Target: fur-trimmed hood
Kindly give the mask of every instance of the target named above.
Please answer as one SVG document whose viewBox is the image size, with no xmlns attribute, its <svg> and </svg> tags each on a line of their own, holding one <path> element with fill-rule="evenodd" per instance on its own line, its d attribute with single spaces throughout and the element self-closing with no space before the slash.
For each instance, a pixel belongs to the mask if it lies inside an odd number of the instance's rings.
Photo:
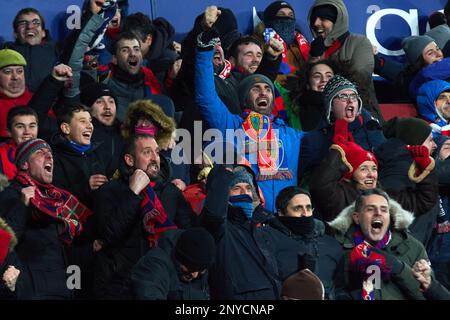
<svg viewBox="0 0 450 320">
<path fill-rule="evenodd" d="M 403 209 L 400 204 L 391 198 L 389 200 L 390 224 L 393 229 L 397 231 L 403 231 L 407 229 L 412 223 L 414 219 L 414 215 L 410 212 Z M 353 203 L 341 211 L 341 212 L 335 219 L 328 223 L 331 228 L 335 229 L 338 233 L 345 234 L 352 225 L 353 223 L 352 215 L 355 210 L 355 201 Z"/>
<path fill-rule="evenodd" d="M 11 227 L 6 223 L 6 221 L 1 218 L 0 219 L 0 229 L 5 231 L 11 235 L 11 239 L 9 243 L 9 250 L 10 252 L 13 250 L 17 243 L 17 239 L 15 234 Z"/>
<path fill-rule="evenodd" d="M 122 136 L 126 139 L 132 134 L 134 133 L 134 127 L 137 122 L 142 116 L 150 118 L 159 128 L 158 132 L 155 138 L 161 149 L 166 149 L 172 137 L 174 137 L 176 128 L 175 121 L 164 113 L 160 106 L 149 100 L 143 100 L 138 100 L 130 104 L 127 110 L 122 130 Z"/>
</svg>

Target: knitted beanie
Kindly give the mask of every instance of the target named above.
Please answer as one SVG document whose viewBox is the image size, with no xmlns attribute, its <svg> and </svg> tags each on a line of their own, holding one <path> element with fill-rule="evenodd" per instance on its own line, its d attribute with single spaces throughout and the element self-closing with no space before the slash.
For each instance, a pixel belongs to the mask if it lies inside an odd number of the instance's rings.
<svg viewBox="0 0 450 320">
<path fill-rule="evenodd" d="M 331 123 L 330 116 L 332 109 L 332 102 L 334 98 L 340 91 L 348 89 L 353 91 L 358 95 L 358 91 L 354 83 L 339 75 L 335 75 L 334 77 L 329 80 L 325 87 L 323 92 L 324 94 L 324 99 L 325 107 L 327 111 L 326 116 L 329 123 Z M 362 104 L 362 100 L 358 96 L 358 110 L 357 115 L 361 114 Z"/>
<path fill-rule="evenodd" d="M 240 102 L 241 108 L 245 108 L 246 104 L 246 100 L 248 96 L 250 91 L 255 84 L 260 83 L 265 83 L 269 85 L 272 91 L 273 96 L 275 95 L 275 91 L 273 82 L 267 77 L 261 74 L 251 74 L 244 78 L 240 83 L 238 89 L 238 94 Z M 272 105 L 273 107 L 274 100 L 273 98 L 272 101 Z"/>
<path fill-rule="evenodd" d="M 108 96 L 113 97 L 115 101 L 117 106 L 117 99 L 113 92 L 111 90 L 108 85 L 101 83 L 91 83 L 80 88 L 80 99 L 83 104 L 90 108 L 94 104 L 96 100 L 104 96 Z"/>
<path fill-rule="evenodd" d="M 28 159 L 32 154 L 38 150 L 46 148 L 50 150 L 51 150 L 51 148 L 47 142 L 41 139 L 32 139 L 21 143 L 17 148 L 16 151 L 16 157 L 15 159 L 17 168 L 20 170 L 23 165 Z"/>
<path fill-rule="evenodd" d="M 175 246 L 175 256 L 176 260 L 186 267 L 190 272 L 201 271 L 209 267 L 213 262 L 215 258 L 216 247 L 214 239 L 208 231 L 200 227 L 194 227 L 184 231 L 179 237 Z"/>
<path fill-rule="evenodd" d="M 246 183 L 253 187 L 253 178 L 250 173 L 249 173 L 245 170 L 238 170 L 240 171 L 235 171 L 234 174 L 232 181 L 231 179 L 230 187 L 232 187 L 239 183 Z"/>
<path fill-rule="evenodd" d="M 434 39 L 427 35 L 423 35 L 419 36 L 411 36 L 404 39 L 403 38 L 402 45 L 404 52 L 405 50 L 406 57 L 410 64 L 415 63 L 419 58 L 421 56 L 424 49 L 428 44 L 434 41 Z"/>
<path fill-rule="evenodd" d="M 0 69 L 1 69 L 7 66 L 25 66 L 28 64 L 27 63 L 24 57 L 18 52 L 14 50 L 8 49 L 2 49 L 4 50 L 0 50 Z"/>
<path fill-rule="evenodd" d="M 287 8 L 291 9 L 294 13 L 295 14 L 293 7 L 287 2 L 285 1 L 274 1 L 276 2 L 272 2 L 269 6 L 268 5 L 264 11 L 263 16 L 263 20 L 265 24 L 266 24 L 275 18 L 279 10 L 283 8 Z"/>
<path fill-rule="evenodd" d="M 427 32 L 426 35 L 432 38 L 441 49 L 443 49 L 448 41 L 450 40 L 450 28 L 447 24 L 443 24 L 438 26 L 437 26 Z"/>
<path fill-rule="evenodd" d="M 378 168 L 378 163 L 374 155 L 357 144 L 352 142 L 347 142 L 347 148 L 348 152 L 346 152 L 345 156 L 348 163 L 352 166 L 352 170 L 344 175 L 345 179 L 351 180 L 355 171 L 359 168 L 360 165 L 366 161 L 374 161 Z"/>
<path fill-rule="evenodd" d="M 383 125 L 383 133 L 386 138 L 397 138 L 401 140 L 408 145 L 421 145 L 429 136 L 432 130 L 429 124 L 425 121 L 421 119 L 415 118 L 402 118 L 396 117 L 391 119 Z"/>
<path fill-rule="evenodd" d="M 311 13 L 310 21 L 310 25 L 314 25 L 313 24 L 317 18 L 323 18 L 328 20 L 334 23 L 336 23 L 337 17 L 337 11 L 336 7 L 330 4 L 324 4 L 326 5 L 321 5 L 314 7 Z"/>
<path fill-rule="evenodd" d="M 325 292 L 324 287 L 321 281 L 313 272 L 308 269 L 304 269 L 290 276 L 284 281 L 281 296 L 302 300 L 324 300 L 324 296 Z"/>
</svg>

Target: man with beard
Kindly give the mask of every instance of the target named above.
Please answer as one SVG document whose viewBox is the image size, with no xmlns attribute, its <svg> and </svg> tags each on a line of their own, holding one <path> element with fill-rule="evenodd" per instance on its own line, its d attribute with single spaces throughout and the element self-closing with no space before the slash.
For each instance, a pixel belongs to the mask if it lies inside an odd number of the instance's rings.
<svg viewBox="0 0 450 320">
<path fill-rule="evenodd" d="M 214 239 L 209 232 L 202 228 L 194 227 L 185 231 L 181 230 L 173 230 L 165 232 L 161 237 L 157 248 L 150 251 L 143 257 L 138 262 L 133 268 L 132 273 L 133 291 L 135 298 L 142 300 L 209 300 L 208 269 L 213 262 L 215 257 L 215 244 Z"/>
<path fill-rule="evenodd" d="M 35 92 L 44 79 L 50 74 L 59 57 L 59 51 L 56 42 L 52 41 L 48 30 L 45 29 L 45 21 L 41 13 L 36 8 L 23 8 L 15 16 L 13 22 L 13 26 L 15 41 L 6 43 L 4 47 L 14 50 L 23 55 L 28 64 L 24 69 L 24 75 L 28 88 L 31 92 Z"/>
<path fill-rule="evenodd" d="M 166 230 L 176 228 L 174 224 L 169 220 L 163 206 L 153 189 L 154 184 L 153 180 L 157 178 L 160 168 L 159 148 L 154 137 L 146 134 L 138 134 L 132 136 L 126 141 L 120 169 L 120 175 L 100 188 L 97 194 L 94 211 L 97 218 L 98 228 L 97 239 L 94 243 L 94 249 L 97 253 L 97 258 L 94 287 L 94 293 L 97 298 L 106 299 L 131 299 L 131 269 L 142 256 L 150 249 L 156 247 L 159 236 Z"/>
<path fill-rule="evenodd" d="M 342 245 L 344 249 L 344 255 L 338 267 L 336 283 L 336 299 L 375 300 L 425 300 L 420 288 L 420 284 L 416 280 L 411 269 L 416 262 L 422 259 L 429 260 L 422 244 L 412 236 L 407 229 L 413 220 L 413 215 L 405 210 L 382 190 L 376 188 L 363 191 L 353 204 L 343 210 L 337 218 L 329 224 L 336 232 L 335 237 Z M 375 271 L 376 279 L 369 278 Z"/>
<path fill-rule="evenodd" d="M 161 87 L 156 77 L 150 69 L 142 66 L 143 58 L 141 48 L 141 44 L 137 36 L 129 32 L 122 32 L 113 43 L 113 49 L 112 63 L 105 68 L 99 68 L 102 70 L 100 77 L 101 82 L 108 84 L 117 100 L 117 118 L 121 121 L 123 121 L 128 104 L 137 100 L 145 98 L 151 98 L 157 94 L 161 100 L 168 101 L 173 105 L 173 103 L 170 98 L 164 95 L 160 95 L 162 92 Z"/>
<path fill-rule="evenodd" d="M 0 200 L 2 211 L 1 215 L 14 231 L 18 240 L 16 251 L 23 266 L 20 276 L 23 282 L 19 295 L 19 299 L 68 299 L 73 296 L 66 284 L 66 269 L 69 264 L 65 253 L 76 237 L 82 234 L 84 221 L 93 213 L 69 192 L 52 185 L 54 170 L 52 151 L 49 145 L 41 139 L 31 139 L 20 144 L 16 153 L 16 164 L 19 172 L 14 181 L 1 193 Z"/>
<path fill-rule="evenodd" d="M 100 143 L 100 153 L 102 160 L 106 165 L 106 176 L 110 179 L 118 168 L 123 145 L 123 139 L 121 133 L 121 122 L 117 119 L 116 114 L 117 109 L 116 98 L 110 89 L 108 85 L 100 83 L 92 83 L 82 87 L 80 91 L 80 99 L 83 104 L 89 107 L 92 118 L 92 123 L 95 129 L 92 136 L 93 143 Z"/>
</svg>

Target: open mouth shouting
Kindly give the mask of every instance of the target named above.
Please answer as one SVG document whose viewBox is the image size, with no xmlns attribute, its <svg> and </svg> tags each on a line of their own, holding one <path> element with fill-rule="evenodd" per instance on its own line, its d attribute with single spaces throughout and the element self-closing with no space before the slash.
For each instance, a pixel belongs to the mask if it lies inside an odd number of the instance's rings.
<svg viewBox="0 0 450 320">
<path fill-rule="evenodd" d="M 345 109 L 345 114 L 346 118 L 352 118 L 356 117 L 356 108 L 352 105 L 348 105 Z"/>
<path fill-rule="evenodd" d="M 383 225 L 384 225 L 383 221 L 379 218 L 374 218 L 371 222 L 370 229 L 371 233 L 377 235 L 381 234 L 383 231 Z"/>
<path fill-rule="evenodd" d="M 159 167 L 156 161 L 151 161 L 147 167 L 146 172 L 147 173 L 149 177 L 153 178 L 157 176 L 159 172 Z"/>
<path fill-rule="evenodd" d="M 52 174 L 53 170 L 53 165 L 52 161 L 48 161 L 50 162 L 45 162 L 44 165 L 44 169 L 46 173 Z"/>
<path fill-rule="evenodd" d="M 89 144 L 92 136 L 92 131 L 90 130 L 86 131 L 83 131 L 82 134 L 82 138 L 85 143 L 86 141 L 88 145 Z"/>
<path fill-rule="evenodd" d="M 134 56 L 127 59 L 127 63 L 128 69 L 134 73 L 138 73 L 137 72 L 139 69 L 140 68 L 139 61 L 138 57 L 136 57 Z"/>
<path fill-rule="evenodd" d="M 258 110 L 265 110 L 269 108 L 269 99 L 267 97 L 264 97 L 256 99 L 255 103 L 257 107 Z"/>
</svg>

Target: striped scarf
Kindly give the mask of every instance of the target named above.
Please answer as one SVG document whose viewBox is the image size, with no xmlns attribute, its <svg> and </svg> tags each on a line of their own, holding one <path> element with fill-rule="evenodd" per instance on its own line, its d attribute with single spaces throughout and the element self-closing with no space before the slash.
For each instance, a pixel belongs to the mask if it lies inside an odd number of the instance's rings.
<svg viewBox="0 0 450 320">
<path fill-rule="evenodd" d="M 350 255 L 350 264 L 352 270 L 363 275 L 362 292 L 362 300 L 374 300 L 375 289 L 372 282 L 367 280 L 370 274 L 367 273 L 367 268 L 371 266 L 377 266 L 381 269 L 382 276 L 388 275 L 390 271 L 386 267 L 385 261 L 384 257 L 371 250 L 373 246 L 368 243 L 364 240 L 364 236 L 359 226 L 355 226 L 353 232 L 353 238 L 355 246 Z M 389 229 L 384 236 L 375 246 L 376 248 L 381 249 L 385 248 L 389 243 L 392 237 L 391 231 Z"/>
<path fill-rule="evenodd" d="M 83 223 L 93 214 L 91 210 L 84 205 L 74 196 L 69 192 L 49 184 L 43 184 L 33 179 L 25 171 L 20 171 L 15 178 L 25 187 L 35 186 L 35 195 L 30 201 L 33 208 L 33 219 L 40 220 L 43 215 L 48 216 L 62 223 L 64 227 L 58 236 L 65 245 L 70 245 L 75 237 L 79 235 L 83 229 Z"/>
<path fill-rule="evenodd" d="M 157 246 L 157 241 L 160 235 L 167 230 L 178 228 L 173 223 L 168 217 L 162 204 L 157 196 L 154 191 L 153 187 L 149 184 L 142 192 L 144 198 L 141 202 L 140 206 L 142 211 L 142 216 L 144 229 L 148 235 L 149 247 L 153 248 Z"/>
</svg>

